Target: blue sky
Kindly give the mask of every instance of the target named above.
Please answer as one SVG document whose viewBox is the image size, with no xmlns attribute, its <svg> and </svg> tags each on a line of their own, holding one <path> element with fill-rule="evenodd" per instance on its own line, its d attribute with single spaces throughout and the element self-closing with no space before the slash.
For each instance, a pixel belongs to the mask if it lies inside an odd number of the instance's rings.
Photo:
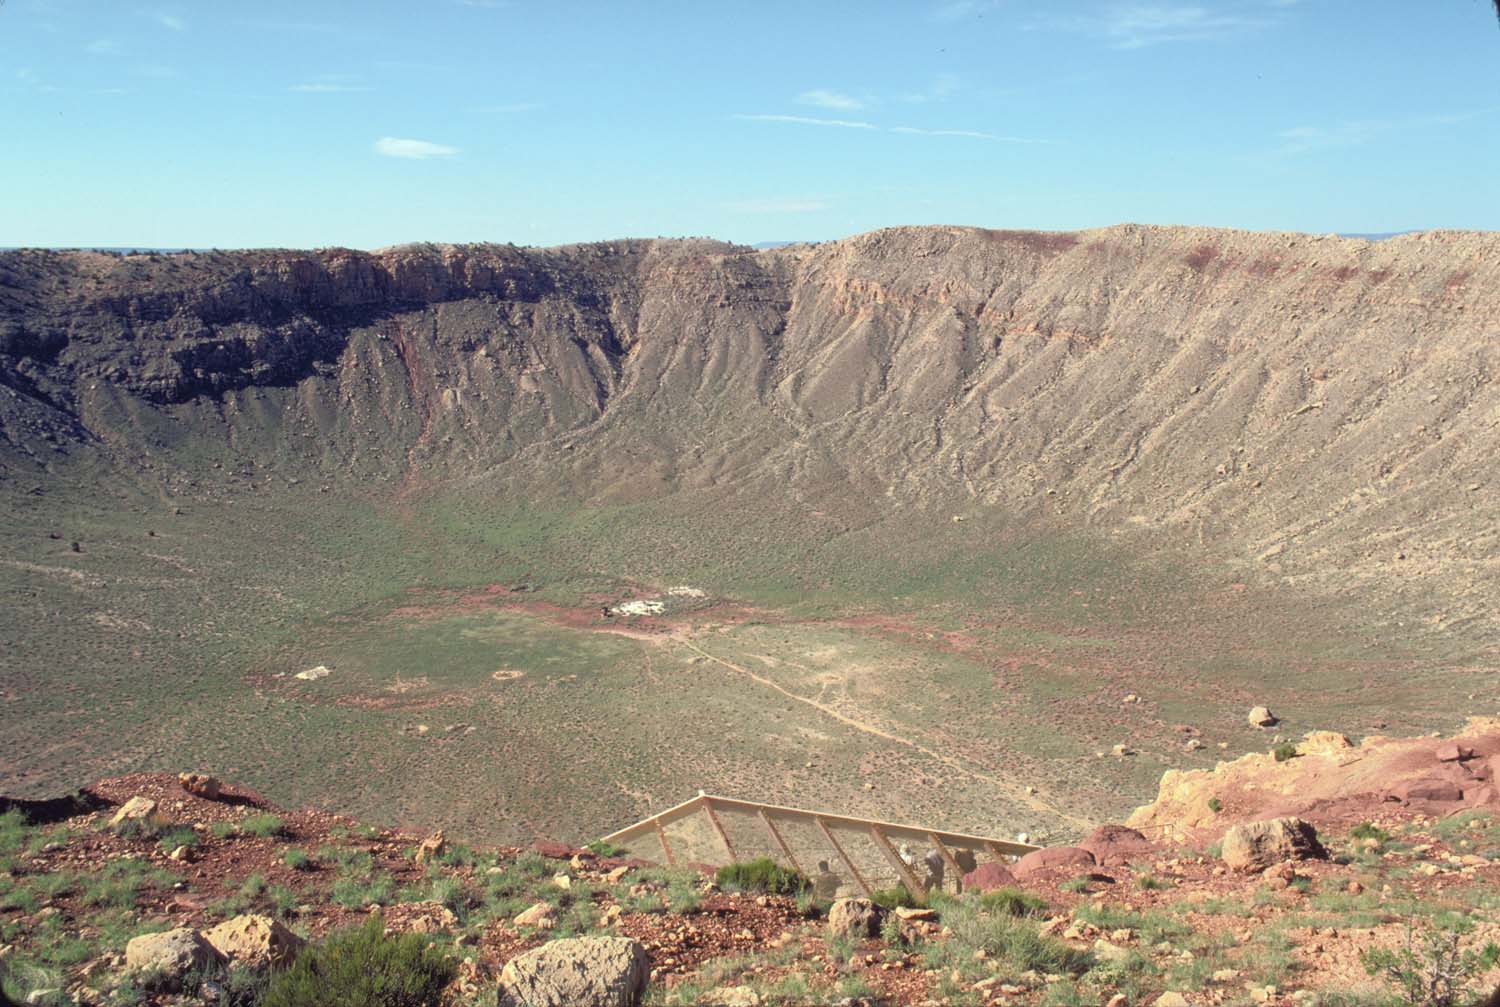
<svg viewBox="0 0 1500 1007">
<path fill-rule="evenodd" d="M 533 0 L 293 1 L 2 0 L 0 21 L 0 245 L 375 246 L 418 240 L 545 244 L 626 236 L 708 235 L 736 241 L 826 239 L 895 224 L 948 223 L 1065 230 L 1127 221 L 1369 233 L 1435 226 L 1500 230 L 1500 29 L 1489 0 L 933 0 L 929 2 L 581 3 Z"/>
</svg>

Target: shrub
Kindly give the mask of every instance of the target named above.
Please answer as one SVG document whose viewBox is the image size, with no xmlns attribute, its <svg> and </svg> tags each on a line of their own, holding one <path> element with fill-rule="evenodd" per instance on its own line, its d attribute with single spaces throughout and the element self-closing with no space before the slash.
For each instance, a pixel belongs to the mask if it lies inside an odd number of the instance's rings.
<svg viewBox="0 0 1500 1007">
<path fill-rule="evenodd" d="M 211 824 L 210 828 L 210 832 L 213 837 L 218 840 L 226 840 L 238 834 L 239 830 L 235 823 L 224 821 L 219 821 Z"/>
<path fill-rule="evenodd" d="M 1297 745 L 1293 742 L 1288 741 L 1279 744 L 1271 751 L 1277 763 L 1284 762 L 1298 756 Z"/>
<path fill-rule="evenodd" d="M 438 1004 L 442 991 L 456 975 L 456 965 L 418 934 L 386 936 L 379 915 L 372 915 L 362 926 L 335 935 L 302 953 L 290 968 L 273 978 L 262 1002 L 262 1007 L 431 1007 Z"/>
<path fill-rule="evenodd" d="M 29 829 L 29 824 L 26 818 L 19 809 L 13 809 L 0 815 L 0 853 L 15 853 L 22 849 Z"/>
<path fill-rule="evenodd" d="M 628 850 L 601 839 L 589 843 L 586 848 L 597 856 L 604 858 L 611 858 L 623 856 Z"/>
<path fill-rule="evenodd" d="M 1391 837 L 1389 833 L 1370 822 L 1363 822 L 1352 829 L 1350 833 L 1351 838 L 1355 840 L 1373 840 L 1381 844 L 1387 842 Z"/>
<path fill-rule="evenodd" d="M 951 930 L 951 938 L 928 945 L 925 953 L 929 966 L 946 970 L 972 968 L 976 951 L 984 951 L 986 956 L 1015 973 L 1033 970 L 1046 974 L 1081 974 L 1091 963 L 1088 955 L 1040 932 L 1034 921 L 1005 914 L 993 914 L 983 911 L 979 904 L 964 900 L 956 904 L 943 918 L 944 925 Z"/>
<path fill-rule="evenodd" d="M 1222 802 L 1218 797 L 1214 796 L 1209 799 L 1207 803 L 1209 810 L 1215 814 L 1221 813 L 1223 806 Z"/>
<path fill-rule="evenodd" d="M 983 893 L 978 900 L 981 910 L 993 914 L 1020 917 L 1043 915 L 1047 910 L 1047 903 L 1040 898 L 1013 888 L 1002 888 L 994 891 Z"/>
<path fill-rule="evenodd" d="M 891 888 L 876 890 L 871 897 L 872 901 L 883 908 L 890 910 L 900 907 L 913 907 L 919 905 L 918 899 L 903 884 Z"/>
<path fill-rule="evenodd" d="M 301 848 L 291 848 L 285 851 L 283 859 L 286 866 L 297 871 L 310 871 L 315 869 L 315 864 L 311 856 Z"/>
<path fill-rule="evenodd" d="M 797 895 L 812 887 L 806 876 L 795 870 L 783 868 L 770 858 L 763 857 L 747 862 L 730 864 L 720 868 L 716 875 L 717 884 L 726 891 L 759 892 L 772 894 Z"/>
<path fill-rule="evenodd" d="M 1418 940 L 1415 930 L 1409 927 L 1405 946 L 1400 948 L 1372 948 L 1361 953 L 1361 960 L 1370 975 L 1380 975 L 1397 988 L 1400 1002 L 1415 1007 L 1453 1007 L 1471 1002 L 1474 998 L 1473 981 L 1500 961 L 1500 947 L 1491 942 L 1479 950 L 1464 947 L 1462 938 L 1472 930 L 1472 922 L 1458 918 L 1432 927 Z"/>
<path fill-rule="evenodd" d="M 259 838 L 271 838 L 286 835 L 286 830 L 283 820 L 278 816 L 271 814 L 257 814 L 245 818 L 241 823 L 240 828 L 243 833 Z"/>
<path fill-rule="evenodd" d="M 1173 883 L 1168 880 L 1158 878 L 1151 874 L 1144 873 L 1136 875 L 1136 884 L 1139 889 L 1145 891 L 1167 889 L 1173 887 Z"/>
</svg>

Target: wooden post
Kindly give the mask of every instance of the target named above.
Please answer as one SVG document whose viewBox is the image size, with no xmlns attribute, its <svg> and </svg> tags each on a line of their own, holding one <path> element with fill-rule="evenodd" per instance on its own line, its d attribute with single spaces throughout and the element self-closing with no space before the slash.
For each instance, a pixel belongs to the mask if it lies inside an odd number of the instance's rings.
<svg viewBox="0 0 1500 1007">
<path fill-rule="evenodd" d="M 712 806 L 710 798 L 704 795 L 701 799 L 701 806 L 713 828 L 722 842 L 729 857 L 729 863 L 737 862 L 738 858 L 735 850 L 727 834 L 719 820 Z"/>
<path fill-rule="evenodd" d="M 653 823 L 668 866 L 676 867 L 676 860 L 673 851 L 668 841 L 666 832 L 660 818 L 655 818 Z"/>
<path fill-rule="evenodd" d="M 765 810 L 761 809 L 757 812 L 759 818 L 768 833 L 782 852 L 791 866 L 800 873 L 804 873 L 790 848 L 781 835 L 773 822 Z"/>
<path fill-rule="evenodd" d="M 928 837 L 941 856 L 954 878 L 958 892 L 962 893 L 963 873 L 953 855 L 936 834 L 928 832 Z"/>
<path fill-rule="evenodd" d="M 821 817 L 814 815 L 813 819 L 827 841 L 830 843 L 867 897 L 873 897 L 873 892 L 869 885 L 860 873 L 842 846 L 834 836 Z"/>
<path fill-rule="evenodd" d="M 918 880 L 911 868 L 902 858 L 878 826 L 870 824 L 869 829 L 870 834 L 897 872 L 913 897 L 921 899 L 927 889 Z"/>
</svg>

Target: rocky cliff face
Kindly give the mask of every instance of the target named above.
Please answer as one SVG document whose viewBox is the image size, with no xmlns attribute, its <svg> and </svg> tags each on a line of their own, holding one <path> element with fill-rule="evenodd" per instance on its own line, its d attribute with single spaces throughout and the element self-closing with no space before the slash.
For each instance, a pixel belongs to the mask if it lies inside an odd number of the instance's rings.
<svg viewBox="0 0 1500 1007">
<path fill-rule="evenodd" d="M 820 245 L 756 251 L 703 241 L 633 241 L 543 250 L 489 246 L 132 256 L 31 252 L 0 254 L 0 459 L 12 472 L 91 450 L 126 458 L 147 450 L 190 466 L 181 444 L 260 445 L 282 463 L 408 484 L 479 475 L 506 461 L 506 479 L 565 484 L 583 495 L 775 480 L 775 484 L 835 486 L 900 500 L 969 500 L 1045 520 L 1165 535 L 1272 572 L 1336 585 L 1351 577 L 1444 596 L 1443 621 L 1489 620 L 1482 598 L 1496 585 L 1500 496 L 1492 465 L 1500 419 L 1500 235 L 1436 232 L 1382 241 L 1122 225 L 1078 234 L 1015 233 L 944 227 L 887 230 Z"/>
</svg>

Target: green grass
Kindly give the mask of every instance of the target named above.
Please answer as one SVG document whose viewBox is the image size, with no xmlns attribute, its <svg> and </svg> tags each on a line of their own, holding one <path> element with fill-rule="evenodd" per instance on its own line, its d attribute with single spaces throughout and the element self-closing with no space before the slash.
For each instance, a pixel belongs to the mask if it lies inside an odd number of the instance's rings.
<svg viewBox="0 0 1500 1007">
<path fill-rule="evenodd" d="M 124 858 L 107 862 L 101 870 L 88 876 L 81 883 L 80 900 L 84 906 L 99 907 L 133 908 L 144 889 L 158 889 L 166 887 L 173 879 L 170 874 L 136 860 Z"/>
<path fill-rule="evenodd" d="M 1047 903 L 1039 897 L 1013 888 L 1002 888 L 997 890 L 980 894 L 977 899 L 981 910 L 992 915 L 1027 916 L 1041 916 L 1047 911 Z"/>
<path fill-rule="evenodd" d="M 978 900 L 963 899 L 955 902 L 943 914 L 943 925 L 952 932 L 949 938 L 924 944 L 923 953 L 928 967 L 948 971 L 955 969 L 966 975 L 978 975 L 981 966 L 994 961 L 1019 973 L 1033 970 L 1046 974 L 1081 974 L 1092 965 L 1090 957 L 1063 942 L 1042 934 L 1037 923 L 1028 918 L 1014 916 L 1009 911 L 994 912 L 985 910 Z M 979 962 L 975 956 L 976 951 L 985 952 L 986 962 Z"/>
<path fill-rule="evenodd" d="M 330 805 L 373 821 L 426 820 L 479 840 L 600 834 L 651 811 L 638 793 L 669 804 L 688 765 L 698 785 L 735 792 L 769 780 L 768 800 L 835 807 L 851 793 L 851 765 L 896 763 L 878 800 L 926 819 L 1031 829 L 1029 810 L 997 802 L 993 787 L 867 734 L 847 730 L 806 704 L 767 702 L 767 689 L 678 647 L 558 623 L 537 610 L 458 602 L 491 584 L 530 588 L 500 603 L 578 606 L 585 614 L 642 586 L 692 583 L 767 613 L 697 642 L 806 699 L 826 689 L 840 709 L 962 753 L 978 772 L 993 774 L 1019 757 L 1056 762 L 1060 786 L 1103 814 L 1123 810 L 1162 769 L 1148 759 L 1104 770 L 1074 768 L 1101 716 L 1088 698 L 1102 675 L 1153 669 L 1141 688 L 1167 721 L 1224 711 L 1237 687 L 1252 684 L 1320 724 L 1341 728 L 1376 710 L 1408 710 L 1414 732 L 1451 718 L 1452 683 L 1411 674 L 1433 645 L 1369 640 L 1354 604 L 1322 606 L 1291 620 L 1302 596 L 1250 587 L 1230 609 L 1198 602 L 1230 573 L 1202 570 L 1166 552 L 1147 556 L 1106 537 L 1026 524 L 1000 508 L 980 508 L 957 526 L 948 511 L 873 504 L 841 487 L 797 503 L 737 485 L 583 504 L 542 495 L 498 472 L 396 499 L 379 454 L 327 460 L 340 479 L 289 455 L 286 441 L 249 421 L 296 403 L 293 390 L 260 389 L 237 404 L 233 447 L 153 410 L 102 402 L 99 421 L 150 428 L 167 464 L 187 463 L 193 479 L 164 489 L 152 473 L 121 474 L 62 459 L 43 496 L 0 485 L 8 518 L 0 543 L 17 566 L 0 571 L 17 602 L 0 619 L 16 668 L 45 668 L 57 652 L 74 654 L 71 671 L 43 689 L 23 688 L 0 728 L 0 751 L 41 752 L 45 738 L 66 737 L 81 759 L 61 770 L 36 759 L 17 767 L 58 793 L 71 777 L 99 776 L 131 751 L 157 751 L 174 764 L 224 766 L 283 806 Z M 821 737 L 850 760 L 803 772 Z M 911 632 L 845 624 L 849 616 L 889 617 Z M 86 543 L 75 555 L 46 537 L 55 526 Z M 336 673 L 314 684 L 290 676 L 320 662 Z M 570 742 L 577 723 L 597 725 L 586 752 Z M 1356 678 L 1370 685 L 1357 693 L 1323 688 Z M 152 583 L 150 592 L 89 587 L 106 584 Z M 194 419 L 208 403 L 185 403 L 173 414 Z M 914 782 L 924 775 L 946 779 L 937 793 Z M 1000 665 L 1014 668 L 1008 688 L 995 688 Z M 448 769 L 457 759 L 474 770 L 456 781 Z M 502 684 L 491 675 L 506 668 L 524 675 Z M 181 713 L 166 723 L 157 714 L 169 701 Z M 928 632 L 974 642 L 951 648 Z M 1205 657 L 1202 638 L 1223 642 Z M 1267 636 L 1265 623 L 1294 628 Z"/>
<path fill-rule="evenodd" d="M 716 874 L 716 881 L 720 888 L 726 891 L 753 892 L 796 896 L 811 888 L 811 882 L 798 871 L 783 867 L 770 858 L 760 858 L 752 861 L 730 864 L 720 868 Z"/>
<path fill-rule="evenodd" d="M 190 827 L 178 826 L 167 829 L 158 837 L 157 844 L 161 850 L 169 853 L 180 847 L 186 847 L 191 848 L 200 845 L 201 840 L 196 831 Z"/>
<path fill-rule="evenodd" d="M 333 902 L 350 909 L 361 909 L 370 905 L 383 905 L 391 903 L 395 896 L 395 887 L 393 879 L 385 872 L 377 872 L 364 877 L 349 875 L 342 876 L 335 880 L 330 895 Z"/>
<path fill-rule="evenodd" d="M 317 867 L 316 861 L 306 851 L 299 848 L 294 847 L 286 850 L 283 856 L 283 862 L 287 867 L 300 872 L 314 871 Z"/>
<path fill-rule="evenodd" d="M 279 816 L 273 814 L 263 813 L 248 816 L 240 822 L 240 830 L 243 834 L 259 838 L 275 838 L 287 835 L 285 824 Z"/>
</svg>

